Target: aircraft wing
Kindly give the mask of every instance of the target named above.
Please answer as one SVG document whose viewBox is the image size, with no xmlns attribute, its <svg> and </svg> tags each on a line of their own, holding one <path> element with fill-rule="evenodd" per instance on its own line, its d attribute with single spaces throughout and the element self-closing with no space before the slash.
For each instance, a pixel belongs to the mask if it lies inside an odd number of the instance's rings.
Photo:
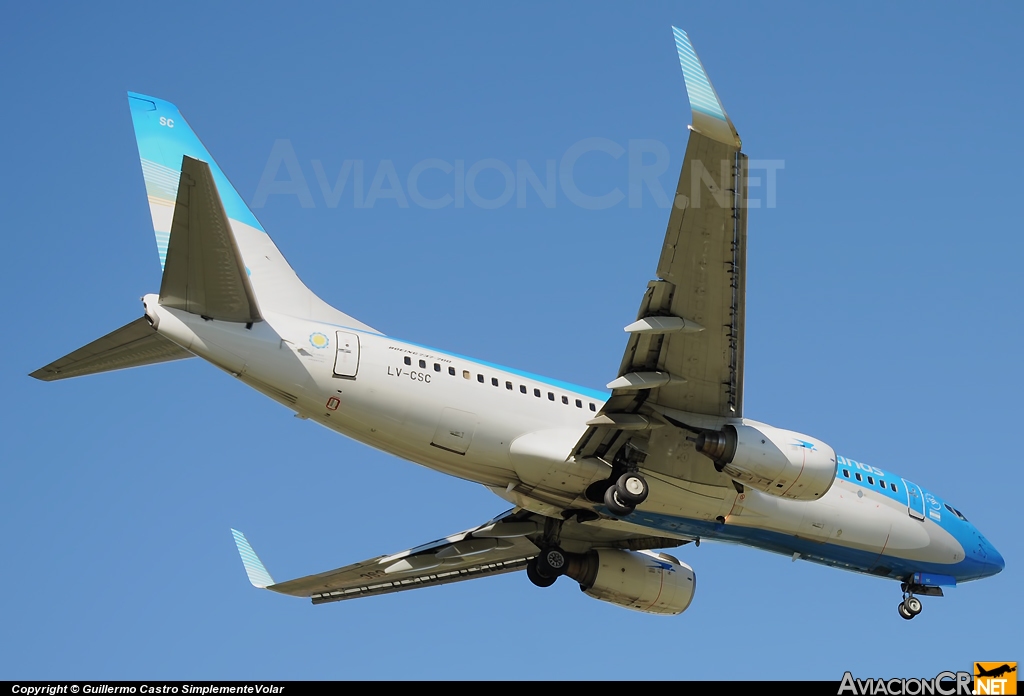
<svg viewBox="0 0 1024 696">
<path fill-rule="evenodd" d="M 717 420 L 742 417 L 746 250 L 746 157 L 740 150 L 742 144 L 685 32 L 673 29 L 691 107 L 693 122 L 655 278 L 647 284 L 635 322 L 624 328 L 630 334 L 617 378 L 608 385 L 613 393 L 573 452 L 576 457 L 598 456 L 610 461 L 634 433 L 663 425 L 660 414 L 696 414 Z"/>
<path fill-rule="evenodd" d="M 242 532 L 231 530 L 251 584 L 258 588 L 298 597 L 308 597 L 316 604 L 389 593 L 522 570 L 539 551 L 538 543 L 550 525 L 541 516 L 515 508 L 475 528 L 388 556 L 380 556 L 324 572 L 276 584 Z M 640 536 L 595 524 L 582 524 L 569 520 L 563 524 L 559 541 L 565 549 L 579 553 L 594 547 L 625 548 L 636 550 L 673 547 L 685 543 L 675 539 Z"/>
</svg>

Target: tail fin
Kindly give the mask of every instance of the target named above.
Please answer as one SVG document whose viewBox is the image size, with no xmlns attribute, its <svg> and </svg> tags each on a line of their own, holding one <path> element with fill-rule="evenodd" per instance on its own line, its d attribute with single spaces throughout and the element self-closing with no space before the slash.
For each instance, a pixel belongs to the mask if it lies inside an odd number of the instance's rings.
<svg viewBox="0 0 1024 696">
<path fill-rule="evenodd" d="M 263 228 L 173 104 L 156 98 L 129 92 L 129 103 L 153 221 L 162 269 L 165 263 L 170 230 L 183 156 L 187 156 L 209 163 L 221 199 L 228 217 L 262 232 Z"/>
<path fill-rule="evenodd" d="M 327 305 L 302 283 L 246 204 L 176 107 L 167 101 L 144 95 L 129 92 L 129 101 L 156 238 L 161 267 L 165 266 L 184 157 L 207 163 L 240 254 L 259 309 L 372 331 L 370 327 Z"/>
</svg>

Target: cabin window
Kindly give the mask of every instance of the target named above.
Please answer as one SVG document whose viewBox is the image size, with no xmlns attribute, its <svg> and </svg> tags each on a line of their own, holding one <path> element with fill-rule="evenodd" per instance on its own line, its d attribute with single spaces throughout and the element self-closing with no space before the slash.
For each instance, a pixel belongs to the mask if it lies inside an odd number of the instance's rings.
<svg viewBox="0 0 1024 696">
<path fill-rule="evenodd" d="M 491 379 L 492 386 L 496 386 L 495 387 L 499 386 L 499 381 L 497 378 L 493 377 Z"/>
<path fill-rule="evenodd" d="M 513 390 L 513 385 L 510 381 L 506 381 L 505 385 L 507 390 Z"/>
<path fill-rule="evenodd" d="M 405 356 L 404 359 L 404 364 L 408 366 L 409 365 L 411 365 L 411 359 L 409 356 Z"/>
<path fill-rule="evenodd" d="M 555 399 L 555 397 L 553 393 L 552 392 L 548 392 L 548 398 L 550 401 L 554 401 Z"/>
<path fill-rule="evenodd" d="M 433 366 L 433 368 L 435 372 L 439 372 L 441 371 L 441 367 L 439 363 L 434 363 Z"/>
<path fill-rule="evenodd" d="M 892 483 L 889 483 L 890 487 L 893 492 L 898 492 L 898 490 L 896 484 Z"/>
<path fill-rule="evenodd" d="M 541 391 L 538 389 L 536 388 L 532 391 L 534 391 L 534 396 L 538 398 L 541 397 Z"/>
<path fill-rule="evenodd" d="M 872 476 L 868 476 L 867 479 L 867 480 L 870 485 L 874 485 L 874 480 Z"/>
<path fill-rule="evenodd" d="M 861 473 L 857 472 L 856 474 L 855 472 L 855 476 L 857 480 L 858 481 L 863 481 L 863 477 L 862 477 Z"/>
<path fill-rule="evenodd" d="M 576 399 L 575 402 L 576 407 L 578 408 L 582 408 L 582 402 L 580 399 Z"/>
<path fill-rule="evenodd" d="M 456 371 L 454 367 L 449 365 L 448 370 L 449 375 L 454 376 L 456 375 Z"/>
<path fill-rule="evenodd" d="M 849 471 L 845 469 L 842 472 L 845 478 L 849 479 L 850 477 Z"/>
<path fill-rule="evenodd" d="M 520 392 L 523 394 L 527 394 L 527 387 L 524 385 L 520 385 Z"/>
<path fill-rule="evenodd" d="M 485 379 L 483 375 L 478 373 L 477 376 L 477 381 L 480 383 L 484 383 Z"/>
<path fill-rule="evenodd" d="M 463 377 L 468 380 L 471 379 L 471 375 L 470 371 L 467 370 L 463 370 Z"/>
<path fill-rule="evenodd" d="M 421 359 L 418 362 L 419 367 L 422 369 L 422 368 L 426 368 L 426 361 Z"/>
<path fill-rule="evenodd" d="M 563 395 L 561 398 L 562 403 L 566 405 L 568 405 L 569 402 L 568 397 Z"/>
<path fill-rule="evenodd" d="M 886 484 L 884 480 L 880 479 L 879 480 L 879 484 L 880 486 L 883 490 L 886 489 Z"/>
<path fill-rule="evenodd" d="M 590 402 L 589 405 L 590 410 L 594 412 L 597 410 L 595 404 L 592 402 Z"/>
</svg>

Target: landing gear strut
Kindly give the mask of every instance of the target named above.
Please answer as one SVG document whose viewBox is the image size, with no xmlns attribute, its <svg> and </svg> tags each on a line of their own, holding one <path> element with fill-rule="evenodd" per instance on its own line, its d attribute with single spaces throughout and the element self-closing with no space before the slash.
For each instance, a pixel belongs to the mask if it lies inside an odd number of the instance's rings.
<svg viewBox="0 0 1024 696">
<path fill-rule="evenodd" d="M 618 452 L 611 463 L 611 470 L 609 478 L 594 482 L 587 489 L 584 494 L 587 499 L 595 503 L 603 503 L 612 514 L 619 517 L 625 517 L 633 513 L 636 507 L 645 501 L 649 494 L 649 485 L 643 476 L 639 473 L 639 469 L 646 457 L 646 453 L 631 442 L 627 442 Z"/>
</svg>

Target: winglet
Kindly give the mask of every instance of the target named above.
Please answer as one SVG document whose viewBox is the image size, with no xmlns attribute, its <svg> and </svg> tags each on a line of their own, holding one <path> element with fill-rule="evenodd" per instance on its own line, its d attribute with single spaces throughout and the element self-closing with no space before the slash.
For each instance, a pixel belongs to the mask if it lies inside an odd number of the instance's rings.
<svg viewBox="0 0 1024 696">
<path fill-rule="evenodd" d="M 231 528 L 237 548 L 251 584 L 255 587 L 262 589 L 275 584 L 272 578 L 254 551 L 243 533 Z"/>
<path fill-rule="evenodd" d="M 686 33 L 677 27 L 673 27 L 673 32 L 692 112 L 693 123 L 692 128 L 703 135 L 728 145 L 741 148 L 741 141 L 718 96 Z"/>
</svg>

